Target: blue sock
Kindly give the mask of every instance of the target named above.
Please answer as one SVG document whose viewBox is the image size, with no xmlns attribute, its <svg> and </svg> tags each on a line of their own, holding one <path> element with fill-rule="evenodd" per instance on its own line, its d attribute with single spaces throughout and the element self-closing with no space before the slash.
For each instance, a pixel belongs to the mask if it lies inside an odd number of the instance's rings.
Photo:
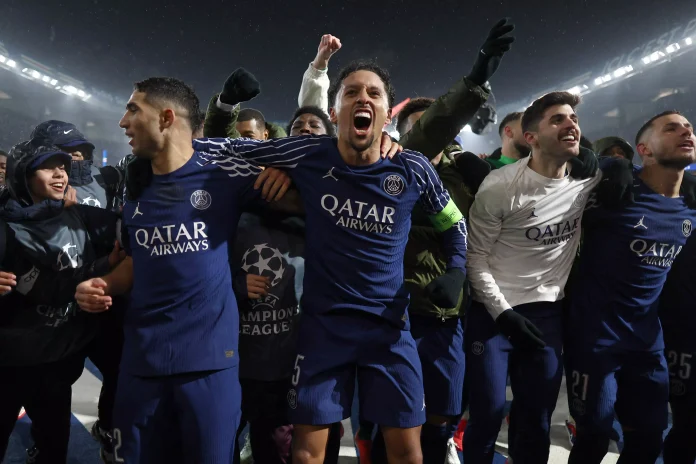
<svg viewBox="0 0 696 464">
<path fill-rule="evenodd" d="M 435 425 L 426 423 L 422 426 L 421 437 L 421 444 L 424 463 L 445 463 L 448 451 L 447 444 L 448 440 L 453 436 L 456 429 L 456 424 L 453 428 L 450 424 L 442 425 Z"/>
</svg>

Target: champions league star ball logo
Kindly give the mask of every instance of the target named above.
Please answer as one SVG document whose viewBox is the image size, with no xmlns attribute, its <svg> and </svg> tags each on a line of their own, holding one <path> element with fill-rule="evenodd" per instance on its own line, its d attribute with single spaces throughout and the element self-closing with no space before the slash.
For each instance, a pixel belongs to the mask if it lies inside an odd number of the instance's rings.
<svg viewBox="0 0 696 464">
<path fill-rule="evenodd" d="M 101 208 L 101 204 L 99 200 L 90 196 L 91 197 L 84 198 L 80 204 L 84 205 Z"/>
<path fill-rule="evenodd" d="M 285 260 L 279 250 L 271 247 L 267 243 L 256 245 L 245 252 L 242 258 L 242 268 L 246 273 L 268 277 L 272 279 L 271 286 L 277 285 L 281 280 L 284 274 L 285 268 Z"/>
<path fill-rule="evenodd" d="M 71 268 L 75 269 L 81 266 L 80 258 L 77 252 L 77 247 L 70 242 L 62 247 L 58 255 L 56 264 L 57 270 L 62 271 L 66 269 Z"/>
<path fill-rule="evenodd" d="M 683 221 L 682 226 L 682 231 L 685 237 L 689 237 L 691 235 L 692 229 L 692 225 L 691 221 L 687 219 Z"/>
<path fill-rule="evenodd" d="M 383 188 L 386 193 L 392 196 L 399 195 L 403 191 L 405 187 L 405 183 L 404 179 L 400 176 L 396 174 L 393 174 L 386 177 L 383 183 Z"/>
<path fill-rule="evenodd" d="M 203 190 L 197 190 L 192 193 L 190 200 L 193 207 L 199 210 L 204 210 L 208 208 L 211 204 L 212 200 L 211 195 L 207 191 Z"/>
</svg>

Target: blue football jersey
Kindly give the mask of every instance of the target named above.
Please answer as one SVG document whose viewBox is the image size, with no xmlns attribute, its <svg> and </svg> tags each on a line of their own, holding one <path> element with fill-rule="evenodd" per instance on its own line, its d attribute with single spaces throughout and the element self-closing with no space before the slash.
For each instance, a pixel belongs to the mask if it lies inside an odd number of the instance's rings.
<svg viewBox="0 0 696 464">
<path fill-rule="evenodd" d="M 689 209 L 682 198 L 668 198 L 656 193 L 641 181 L 636 174 L 634 203 L 619 210 L 607 209 L 598 203 L 595 194 L 590 199 L 583 217 L 584 235 L 578 274 L 574 284 L 570 316 L 572 325 L 585 343 L 598 346 L 609 346 L 629 350 L 651 351 L 663 349 L 664 345 L 657 307 L 657 301 L 672 264 L 691 234 L 696 212 Z"/>
<path fill-rule="evenodd" d="M 194 148 L 235 158 L 243 157 L 253 163 L 288 168 L 294 183 L 300 192 L 306 213 L 306 251 L 304 291 L 301 303 L 302 311 L 314 314 L 337 310 L 354 310 L 367 312 L 384 317 L 401 327 L 406 327 L 409 295 L 404 283 L 403 258 L 411 223 L 411 211 L 418 200 L 429 215 L 437 215 L 451 202 L 449 195 L 428 160 L 418 153 L 405 151 L 390 160 L 386 158 L 367 166 L 346 165 L 339 152 L 336 140 L 325 136 L 303 136 L 259 142 L 246 139 L 201 139 L 194 141 Z M 451 256 L 448 268 L 465 269 L 466 231 L 465 221 L 461 219 L 443 233 L 447 254 Z"/>
<path fill-rule="evenodd" d="M 153 176 L 151 183 L 136 201 L 126 201 L 123 210 L 126 252 L 133 258 L 134 272 L 130 306 L 126 312 L 124 332 L 125 338 L 122 368 L 133 375 L 154 376 L 228 368 L 238 364 L 238 310 L 233 290 L 229 259 L 229 243 L 234 234 L 243 207 L 258 198 L 258 191 L 253 189 L 253 183 L 261 170 L 239 158 L 216 159 L 214 155 L 196 152 L 186 164 L 172 173 Z"/>
<path fill-rule="evenodd" d="M 694 271 L 696 267 L 696 240 L 690 238 L 675 261 L 666 281 L 660 297 L 660 316 L 664 331 L 684 340 L 692 340 L 696 329 L 696 275 Z"/>
</svg>

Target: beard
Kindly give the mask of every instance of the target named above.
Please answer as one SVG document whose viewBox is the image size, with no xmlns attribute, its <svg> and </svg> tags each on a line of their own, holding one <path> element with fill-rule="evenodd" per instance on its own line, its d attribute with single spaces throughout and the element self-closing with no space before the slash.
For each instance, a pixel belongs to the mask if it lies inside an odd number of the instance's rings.
<svg viewBox="0 0 696 464">
<path fill-rule="evenodd" d="M 660 166 L 667 168 L 678 170 L 683 170 L 687 167 L 692 164 L 696 161 L 693 157 L 683 156 L 685 157 L 678 157 L 662 159 L 658 159 L 657 162 Z"/>
<path fill-rule="evenodd" d="M 351 139 L 349 143 L 352 149 L 353 148 L 356 152 L 360 153 L 365 151 L 370 148 L 373 143 L 375 139 L 375 135 L 373 134 L 364 139 L 360 140 L 355 140 Z"/>
<path fill-rule="evenodd" d="M 531 148 L 527 145 L 517 144 L 519 143 L 514 143 L 514 147 L 515 149 L 519 154 L 520 160 L 529 156 L 531 152 Z"/>
</svg>

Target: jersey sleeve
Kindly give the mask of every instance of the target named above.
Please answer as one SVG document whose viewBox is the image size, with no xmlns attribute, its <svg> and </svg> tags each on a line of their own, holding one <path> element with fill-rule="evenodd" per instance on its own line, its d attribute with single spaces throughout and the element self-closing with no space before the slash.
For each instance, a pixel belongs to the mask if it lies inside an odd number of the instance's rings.
<svg viewBox="0 0 696 464">
<path fill-rule="evenodd" d="M 490 251 L 499 237 L 501 231 L 504 213 L 504 201 L 507 196 L 507 192 L 504 185 L 497 178 L 489 176 L 485 179 L 476 196 L 469 213 L 469 220 L 470 230 L 469 237 L 470 249 L 468 257 L 468 277 L 475 294 L 485 306 L 491 315 L 495 319 L 506 310 L 511 309 L 511 305 L 506 300 L 495 280 L 489 266 Z"/>
<path fill-rule="evenodd" d="M 109 210 L 82 205 L 75 205 L 71 208 L 75 208 L 81 217 L 84 223 L 90 239 L 98 254 L 109 253 L 113 248 L 115 240 L 117 240 L 120 224 L 118 215 Z"/>
<path fill-rule="evenodd" d="M 310 154 L 331 138 L 326 136 L 305 135 L 307 136 L 290 137 L 260 141 L 243 138 L 232 139 L 228 138 L 193 139 L 193 146 L 194 150 L 216 156 L 236 157 L 258 166 L 270 166 L 289 169 L 295 168 Z"/>
<path fill-rule="evenodd" d="M 431 164 L 423 155 L 412 153 L 402 153 L 413 173 L 420 190 L 420 196 L 419 200 L 424 210 L 429 216 L 434 226 L 442 235 L 444 250 L 447 257 L 447 268 L 452 269 L 456 268 L 466 272 L 467 232 L 466 222 L 462 214 L 451 198 Z"/>
</svg>

